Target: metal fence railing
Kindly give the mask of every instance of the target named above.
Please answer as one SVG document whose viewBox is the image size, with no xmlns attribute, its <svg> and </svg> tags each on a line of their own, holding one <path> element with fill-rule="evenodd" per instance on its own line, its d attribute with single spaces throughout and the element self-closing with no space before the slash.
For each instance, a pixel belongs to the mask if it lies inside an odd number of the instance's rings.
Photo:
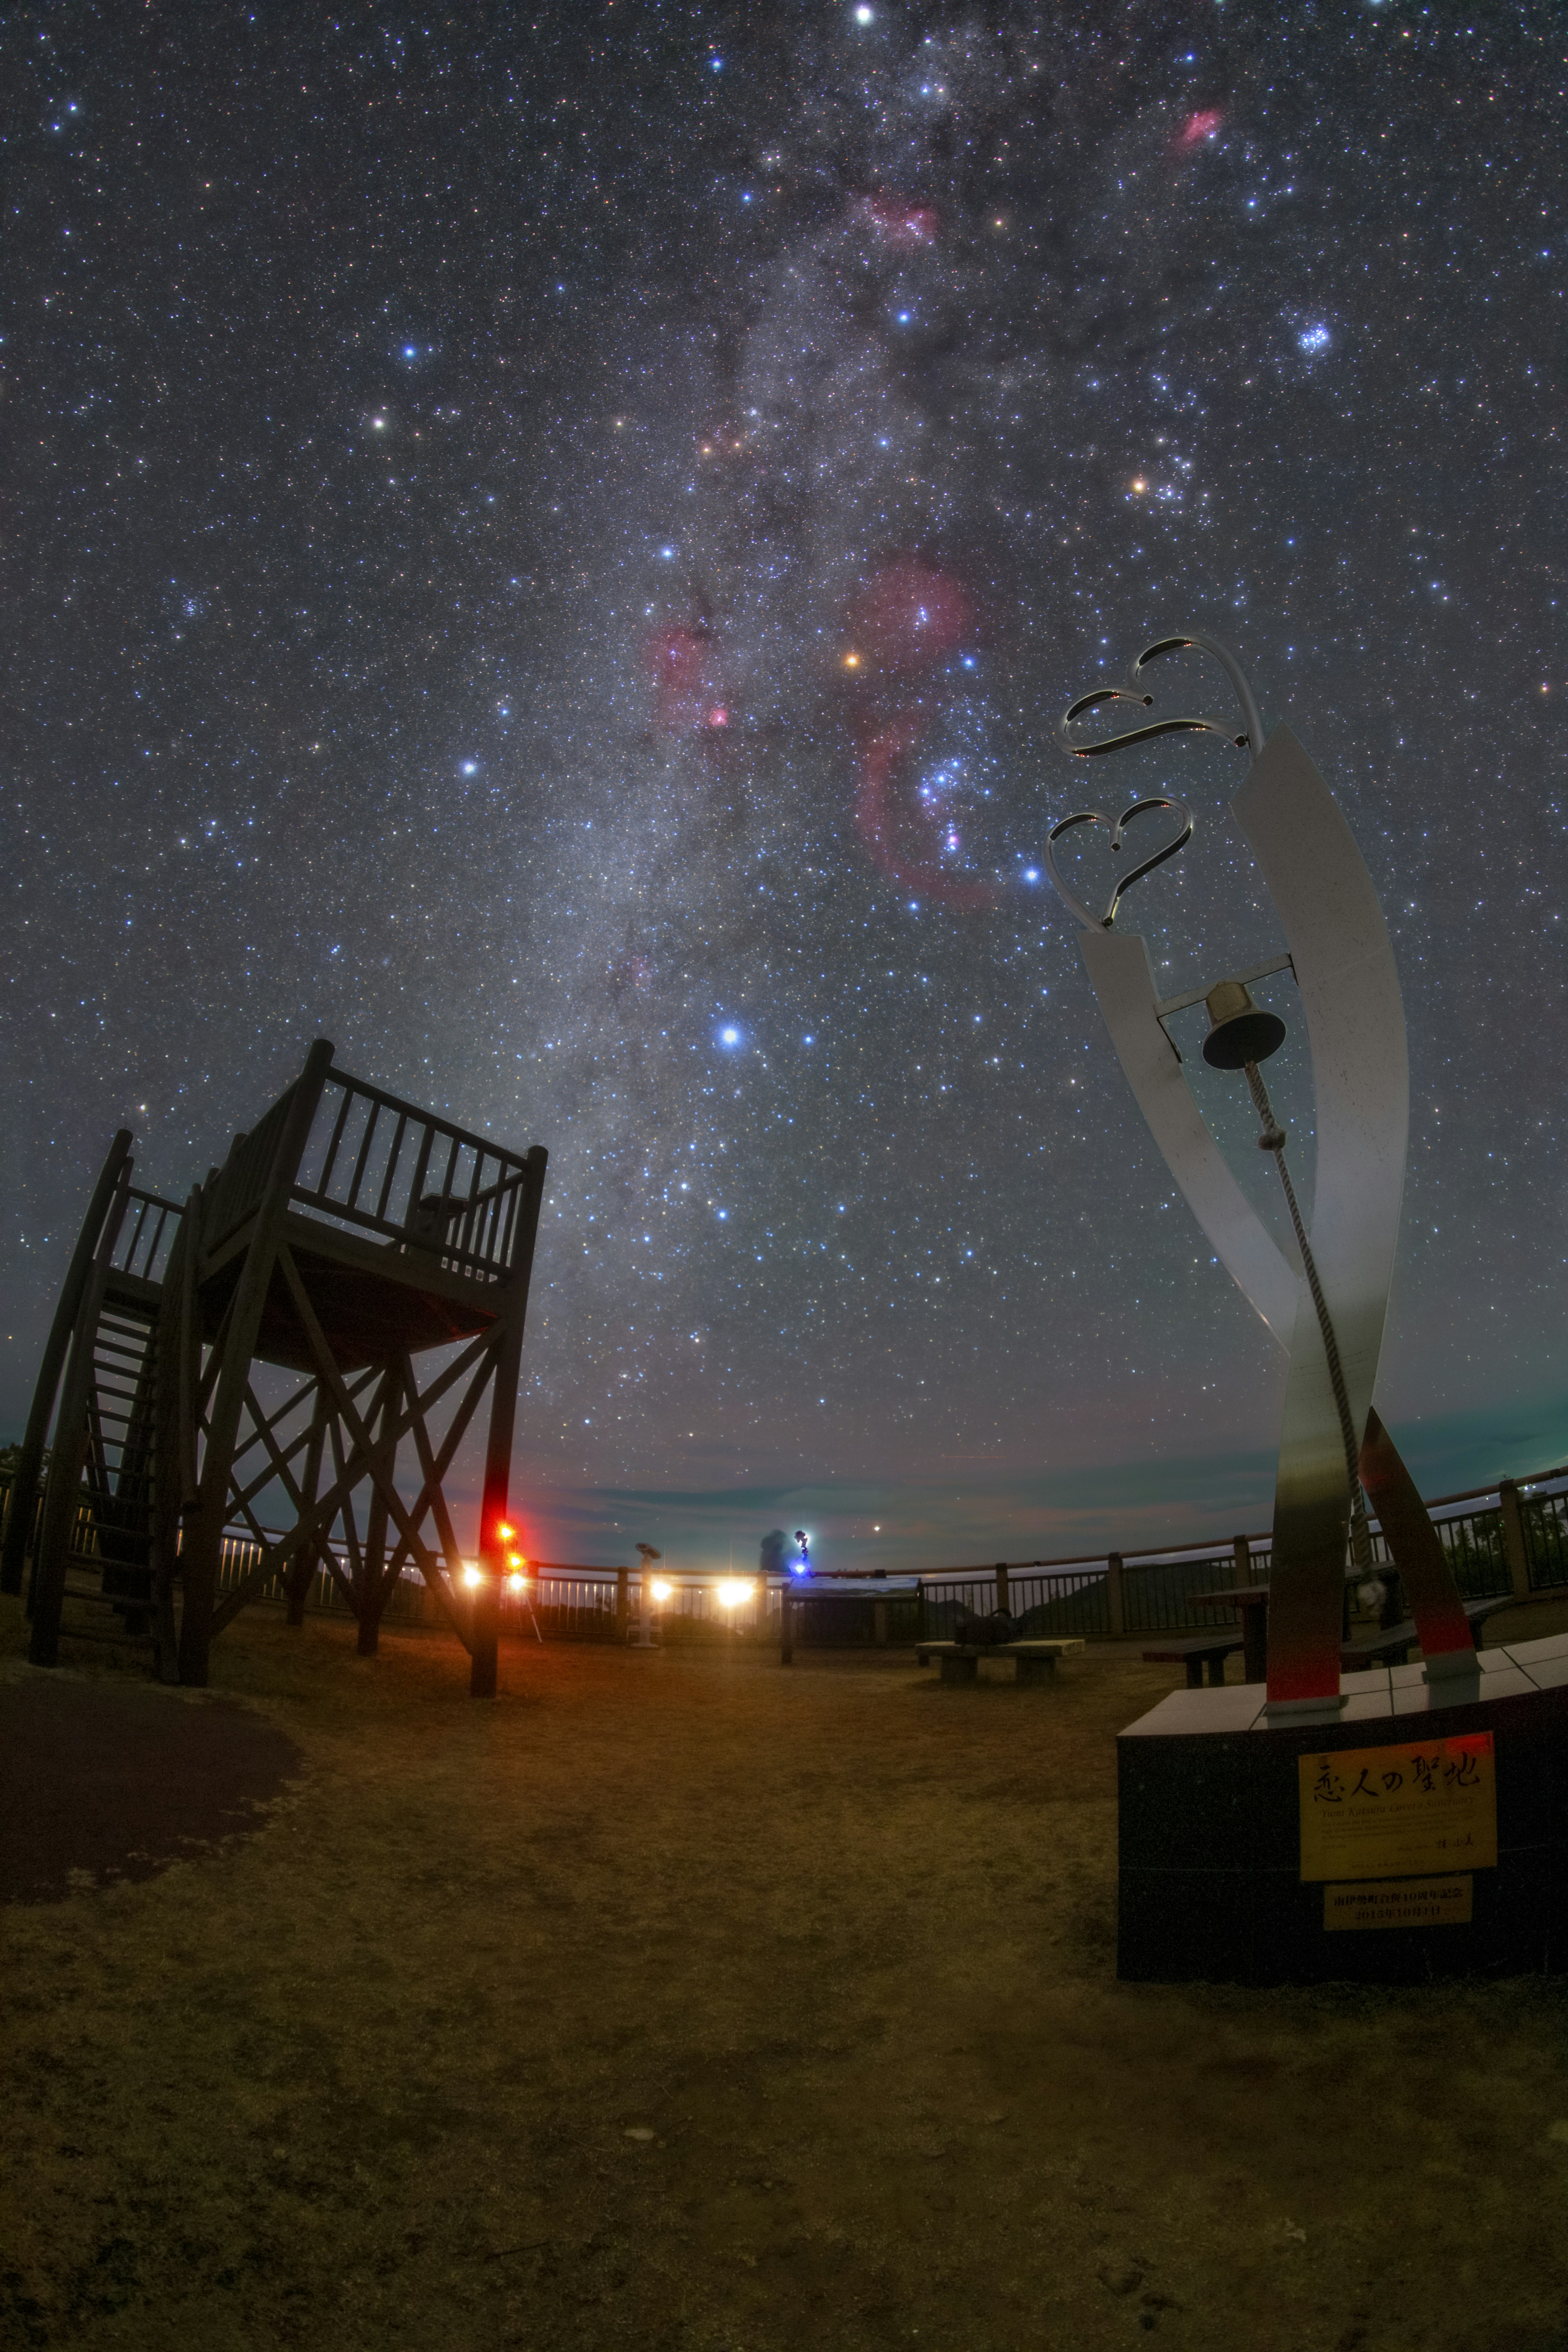
<svg viewBox="0 0 1568 2352">
<path fill-rule="evenodd" d="M 1230 1626 L 1234 1611 L 1193 1598 L 1247 1580 L 1267 1583 L 1271 1564 L 1268 1538 L 1258 1537 L 1151 1552 L 946 1569 L 902 1578 L 883 1595 L 868 1577 L 815 1603 L 811 1588 L 796 1586 L 791 1593 L 795 1638 L 804 1644 L 906 1644 L 949 1635 L 965 1615 L 1005 1605 L 1028 1633 L 1127 1639 Z M 1568 1469 L 1556 1469 L 1529 1482 L 1439 1498 L 1428 1507 L 1464 1598 L 1568 1591 Z M 639 1570 L 537 1563 L 521 1592 L 502 1588 L 502 1623 L 530 1638 L 624 1641 L 641 1613 Z M 726 1606 L 720 1594 L 728 1579 L 661 1568 L 655 1576 L 668 1594 L 652 1604 L 665 1641 L 768 1640 L 781 1632 L 781 1590 L 752 1580 L 745 1599 Z M 443 1623 L 441 1609 L 416 1572 L 406 1569 L 387 1604 L 383 1622 L 412 1628 Z M 255 1536 L 236 1531 L 225 1539 L 217 1574 L 220 1592 L 240 1582 L 258 1555 Z M 310 1611 L 348 1616 L 351 1606 L 337 1580 L 319 1568 L 305 1598 Z M 72 1552 L 79 1565 L 95 1565 L 101 1555 L 100 1534 L 84 1500 Z M 263 1607 L 285 1605 L 283 1580 L 277 1574 L 252 1596 Z M 1372 1525 L 1373 1556 L 1385 1576 L 1395 1572 L 1375 1519 Z M 0 1507 L 9 1511 L 11 1475 L 0 1465 Z"/>
</svg>

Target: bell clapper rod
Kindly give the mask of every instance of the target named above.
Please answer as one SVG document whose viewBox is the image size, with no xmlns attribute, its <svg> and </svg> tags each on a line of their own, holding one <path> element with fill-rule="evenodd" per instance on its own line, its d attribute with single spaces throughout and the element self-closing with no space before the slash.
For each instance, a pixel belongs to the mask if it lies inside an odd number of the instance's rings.
<svg viewBox="0 0 1568 2352">
<path fill-rule="evenodd" d="M 1276 1118 L 1258 1064 L 1249 1060 L 1242 1066 L 1262 1125 L 1258 1146 L 1273 1156 L 1288 1206 L 1322 1339 L 1343 1444 L 1350 1492 L 1352 1552 L 1358 1574 L 1363 1580 L 1375 1573 L 1359 1473 L 1359 1452 L 1334 1330 L 1284 1154 L 1286 1137 Z"/>
</svg>

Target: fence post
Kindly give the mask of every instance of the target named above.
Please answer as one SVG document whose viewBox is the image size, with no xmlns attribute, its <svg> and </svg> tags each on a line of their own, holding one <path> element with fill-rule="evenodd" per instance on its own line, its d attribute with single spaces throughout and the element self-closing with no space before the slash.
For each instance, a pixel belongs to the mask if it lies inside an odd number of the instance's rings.
<svg viewBox="0 0 1568 2352">
<path fill-rule="evenodd" d="M 1521 1602 L 1531 1598 L 1529 1569 L 1529 1558 L 1517 1482 L 1510 1478 L 1500 1479 L 1499 1489 L 1503 1549 L 1514 1597 Z"/>
<path fill-rule="evenodd" d="M 1000 1612 L 1010 1613 L 1010 1591 L 1008 1564 L 999 1561 L 995 1566 L 995 1607 Z"/>
<path fill-rule="evenodd" d="M 616 1595 L 615 1611 L 617 1639 L 624 1641 L 627 1638 L 629 1612 L 629 1570 L 622 1566 L 616 1570 Z"/>
<path fill-rule="evenodd" d="M 793 1591 L 787 1569 L 780 1594 L 781 1614 L 781 1640 L 780 1659 L 781 1664 L 787 1665 L 793 1663 L 794 1638 L 793 1617 Z"/>
<path fill-rule="evenodd" d="M 1110 1634 L 1114 1637 L 1121 1637 L 1125 1633 L 1122 1570 L 1123 1561 L 1121 1552 L 1111 1552 L 1107 1558 L 1107 1598 Z"/>
<path fill-rule="evenodd" d="M 1249 1586 L 1253 1580 L 1249 1540 L 1244 1534 L 1233 1538 L 1233 1554 L 1235 1565 L 1234 1583 L 1238 1587 Z"/>
</svg>

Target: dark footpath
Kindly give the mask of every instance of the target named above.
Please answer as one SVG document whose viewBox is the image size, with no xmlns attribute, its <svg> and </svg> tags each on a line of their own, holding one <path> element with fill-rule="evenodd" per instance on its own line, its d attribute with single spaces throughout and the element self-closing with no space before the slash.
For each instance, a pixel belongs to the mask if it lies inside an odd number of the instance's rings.
<svg viewBox="0 0 1568 2352">
<path fill-rule="evenodd" d="M 216 1699 L 195 1702 L 161 1689 L 38 1673 L 0 1686 L 0 1904 L 52 1902 L 83 1889 L 82 1873 L 100 1884 L 144 1879 L 193 1851 L 261 1827 L 261 1808 L 300 1767 L 300 1750 L 280 1731 L 237 1706 Z"/>
</svg>

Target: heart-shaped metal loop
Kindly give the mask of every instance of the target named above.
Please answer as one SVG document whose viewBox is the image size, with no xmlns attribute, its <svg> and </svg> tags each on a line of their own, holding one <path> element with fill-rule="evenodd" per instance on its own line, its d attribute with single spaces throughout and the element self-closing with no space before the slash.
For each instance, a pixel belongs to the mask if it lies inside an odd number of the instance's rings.
<svg viewBox="0 0 1568 2352">
<path fill-rule="evenodd" d="M 1194 819 L 1184 804 L 1168 797 L 1157 795 L 1137 801 L 1114 821 L 1103 812 L 1085 809 L 1065 817 L 1049 829 L 1044 860 L 1055 888 L 1084 927 L 1111 929 L 1120 899 L 1133 884 L 1184 848 L 1194 832 Z M 1116 880 L 1102 914 L 1096 917 L 1067 886 L 1057 866 L 1053 845 L 1072 828 L 1088 824 L 1110 826 L 1112 854 L 1120 854 L 1128 825 L 1137 817 L 1154 810 L 1169 810 L 1179 821 L 1177 831 Z"/>
</svg>

